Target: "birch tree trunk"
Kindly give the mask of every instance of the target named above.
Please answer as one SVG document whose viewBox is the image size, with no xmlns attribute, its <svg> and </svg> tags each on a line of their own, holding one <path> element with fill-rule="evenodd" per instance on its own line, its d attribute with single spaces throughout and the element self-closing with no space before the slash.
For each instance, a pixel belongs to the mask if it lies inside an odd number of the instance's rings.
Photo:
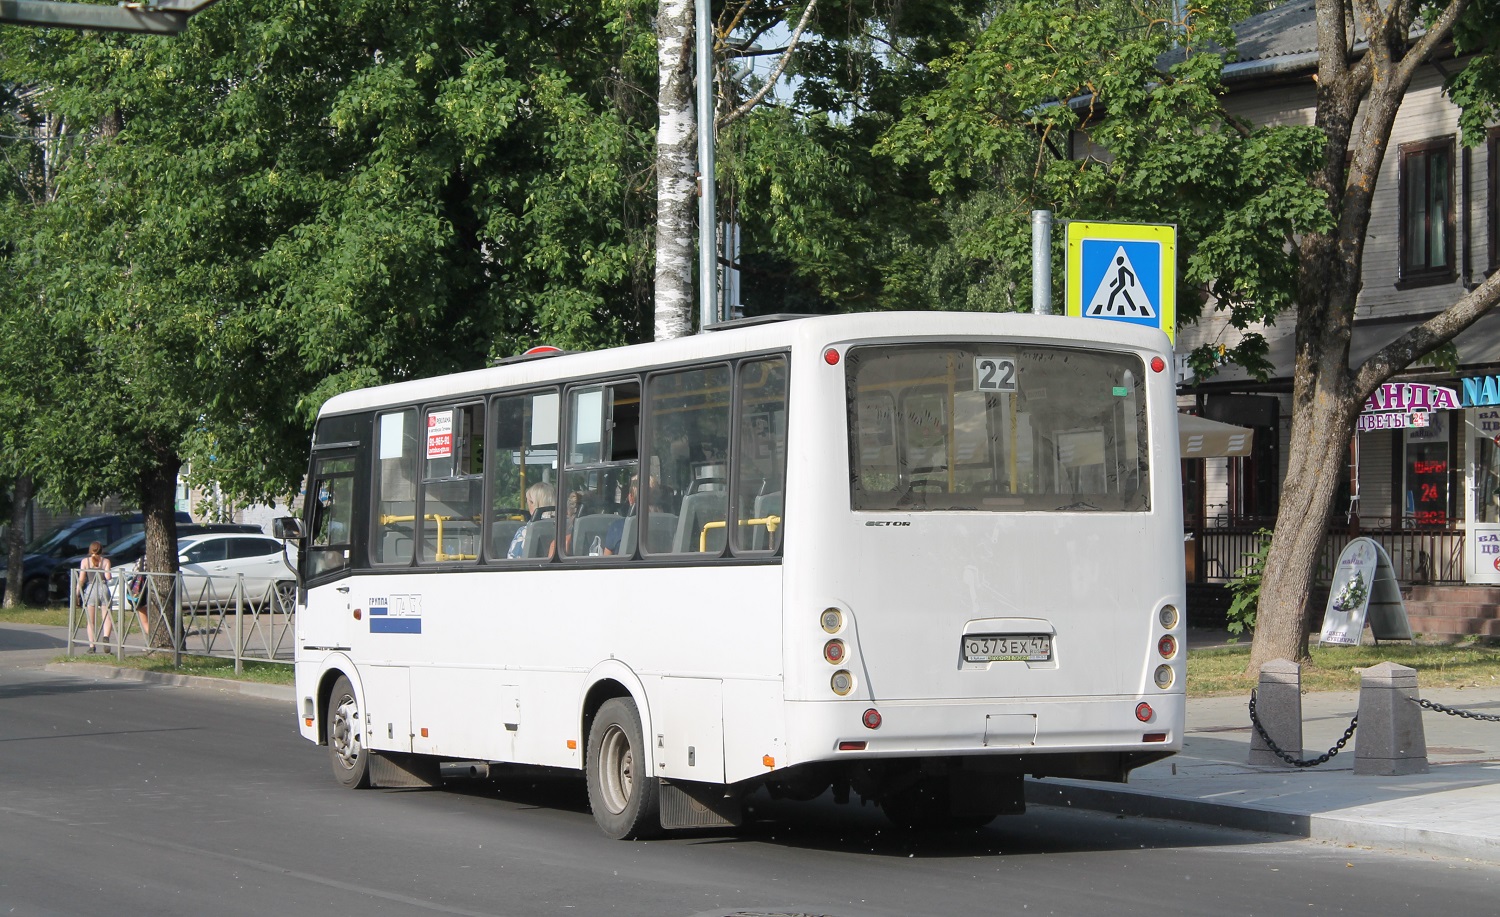
<svg viewBox="0 0 1500 917">
<path fill-rule="evenodd" d="M 696 132 L 693 86 L 694 3 L 690 0 L 659 0 L 657 23 L 659 78 L 658 102 L 659 116 L 656 158 L 657 198 L 654 329 L 655 340 L 671 339 L 691 334 L 694 299 L 696 208 Z"/>
</svg>

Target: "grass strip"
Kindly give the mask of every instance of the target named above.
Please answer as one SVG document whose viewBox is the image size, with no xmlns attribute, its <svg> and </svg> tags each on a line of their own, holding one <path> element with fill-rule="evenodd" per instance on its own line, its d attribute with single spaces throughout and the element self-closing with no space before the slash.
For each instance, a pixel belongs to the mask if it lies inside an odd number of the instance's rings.
<svg viewBox="0 0 1500 917">
<path fill-rule="evenodd" d="M 1301 677 L 1304 691 L 1358 691 L 1360 687 L 1360 670 L 1387 661 L 1417 669 L 1419 689 L 1500 686 L 1500 648 L 1477 644 L 1433 645 L 1398 643 L 1389 643 L 1378 646 L 1339 647 L 1311 647 L 1311 661 L 1303 663 Z M 1187 692 L 1190 697 L 1245 695 L 1259 682 L 1256 676 L 1246 674 L 1251 646 L 1194 650 L 1189 653 L 1187 665 Z"/>
</svg>

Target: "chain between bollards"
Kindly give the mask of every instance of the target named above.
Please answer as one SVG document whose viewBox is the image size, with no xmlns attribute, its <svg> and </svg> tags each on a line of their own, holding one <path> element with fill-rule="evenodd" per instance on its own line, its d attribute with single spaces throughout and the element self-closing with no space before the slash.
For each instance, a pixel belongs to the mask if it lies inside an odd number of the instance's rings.
<svg viewBox="0 0 1500 917">
<path fill-rule="evenodd" d="M 1500 715 L 1490 715 L 1449 707 L 1442 704 L 1419 698 L 1411 697 L 1410 699 L 1421 707 L 1445 714 L 1471 719 L 1492 722 L 1500 722 Z"/>
<path fill-rule="evenodd" d="M 1256 689 L 1252 689 L 1248 706 L 1251 720 L 1261 738 L 1272 752 L 1289 765 L 1300 768 L 1314 767 L 1327 762 L 1341 751 L 1353 735 L 1358 725 L 1357 713 L 1340 739 L 1330 750 L 1317 758 L 1303 760 L 1295 758 L 1280 748 L 1268 734 L 1258 719 L 1256 712 Z"/>
</svg>

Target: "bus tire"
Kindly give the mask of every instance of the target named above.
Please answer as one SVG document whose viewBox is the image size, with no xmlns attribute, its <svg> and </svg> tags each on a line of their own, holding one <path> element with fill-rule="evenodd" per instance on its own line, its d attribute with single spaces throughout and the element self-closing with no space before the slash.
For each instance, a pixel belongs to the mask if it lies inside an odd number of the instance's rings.
<svg viewBox="0 0 1500 917">
<path fill-rule="evenodd" d="M 589 802 L 596 822 L 605 835 L 614 839 L 642 839 L 660 834 L 659 785 L 654 777 L 648 776 L 649 764 L 638 711 L 629 698 L 611 698 L 601 705 L 590 726 L 586 771 Z"/>
<path fill-rule="evenodd" d="M 369 755 L 365 747 L 365 724 L 358 699 L 348 678 L 342 675 L 335 681 L 330 697 L 326 725 L 326 735 L 331 767 L 338 782 L 346 788 L 357 789 L 370 787 Z"/>
</svg>

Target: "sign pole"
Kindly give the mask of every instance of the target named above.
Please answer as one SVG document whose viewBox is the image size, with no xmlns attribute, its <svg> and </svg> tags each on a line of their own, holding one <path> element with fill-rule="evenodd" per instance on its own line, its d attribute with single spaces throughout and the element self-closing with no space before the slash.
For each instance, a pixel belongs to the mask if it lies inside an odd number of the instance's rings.
<svg viewBox="0 0 1500 917">
<path fill-rule="evenodd" d="M 1053 216 L 1050 210 L 1032 210 L 1033 302 L 1032 313 L 1042 315 L 1051 315 L 1052 284 L 1051 267 L 1051 247 Z"/>
</svg>

